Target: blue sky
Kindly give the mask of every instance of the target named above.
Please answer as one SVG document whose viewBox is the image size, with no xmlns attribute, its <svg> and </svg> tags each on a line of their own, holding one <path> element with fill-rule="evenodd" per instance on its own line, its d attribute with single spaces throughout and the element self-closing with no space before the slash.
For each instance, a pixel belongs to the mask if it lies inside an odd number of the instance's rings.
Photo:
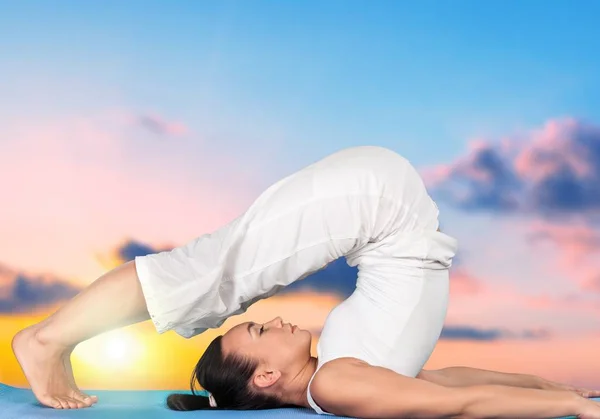
<svg viewBox="0 0 600 419">
<path fill-rule="evenodd" d="M 137 161 L 162 161 L 185 177 L 194 171 L 201 180 L 214 176 L 217 187 L 233 168 L 207 161 L 214 154 L 235 156 L 244 173 L 257 172 L 254 184 L 236 172 L 230 175 L 234 193 L 249 189 L 245 204 L 275 180 L 338 149 L 359 144 L 385 145 L 408 157 L 416 167 L 438 166 L 465 157 L 469 140 L 482 138 L 490 144 L 543 126 L 544 122 L 569 117 L 596 124 L 600 117 L 600 29 L 595 19 L 600 9 L 598 2 L 545 2 L 455 1 L 451 2 L 365 1 L 288 2 L 270 1 L 19 1 L 1 1 L 0 65 L 0 124 L 6 131 L 0 142 L 20 141 L 17 128 L 45 127 L 64 119 L 68 127 L 74 118 L 89 118 L 111 109 L 126 109 L 141 114 L 151 113 L 182 124 L 192 133 L 171 146 L 151 143 L 139 132 L 125 131 L 120 153 Z M 516 231 L 493 227 L 500 223 L 499 212 L 478 206 L 470 212 L 442 199 L 439 203 L 444 227 L 453 234 L 463 234 L 464 252 L 487 245 L 476 232 L 489 225 L 502 247 L 512 240 Z M 82 143 L 106 140 L 104 133 L 96 138 L 87 131 L 83 135 L 67 134 Z M 490 255 L 470 260 L 471 269 L 491 263 Z M 123 167 L 123 160 L 112 158 L 100 162 L 114 169 Z M 102 130 L 116 129 L 101 121 Z"/>
<path fill-rule="evenodd" d="M 38 106 L 84 111 L 91 106 L 121 104 L 148 108 L 183 119 L 189 126 L 237 145 L 243 137 L 256 152 L 267 152 L 274 138 L 286 140 L 282 168 L 301 157 L 310 160 L 339 147 L 367 143 L 386 145 L 402 152 L 417 164 L 432 164 L 458 155 L 466 140 L 474 136 L 503 135 L 515 129 L 537 125 L 549 118 L 575 114 L 582 118 L 599 119 L 600 61 L 600 30 L 595 19 L 600 11 L 598 2 L 487 2 L 329 1 L 325 2 L 227 1 L 114 1 L 92 2 L 62 1 L 2 1 L 0 62 L 8 73 L 3 83 L 15 110 L 33 105 L 16 94 L 17 86 L 45 86 L 63 93 L 51 103 L 41 100 Z"/>
</svg>

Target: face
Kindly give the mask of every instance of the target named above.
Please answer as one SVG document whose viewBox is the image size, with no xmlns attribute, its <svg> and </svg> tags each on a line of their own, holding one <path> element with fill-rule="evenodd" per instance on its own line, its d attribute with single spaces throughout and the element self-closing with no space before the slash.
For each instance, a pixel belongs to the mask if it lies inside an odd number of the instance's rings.
<svg viewBox="0 0 600 419">
<path fill-rule="evenodd" d="M 266 323 L 258 323 L 248 322 L 235 326 L 224 335 L 222 340 L 223 350 L 225 355 L 232 353 L 260 361 L 255 376 L 255 384 L 262 388 L 272 385 L 287 374 L 306 364 L 310 358 L 311 333 L 285 322 L 279 317 Z"/>
</svg>

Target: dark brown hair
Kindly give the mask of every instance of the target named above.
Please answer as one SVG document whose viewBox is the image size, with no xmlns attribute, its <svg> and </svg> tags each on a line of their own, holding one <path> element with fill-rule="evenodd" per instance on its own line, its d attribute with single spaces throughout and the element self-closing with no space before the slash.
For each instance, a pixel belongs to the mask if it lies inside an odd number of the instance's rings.
<svg viewBox="0 0 600 419">
<path fill-rule="evenodd" d="M 167 399 L 167 405 L 170 409 L 182 411 L 210 409 L 245 410 L 256 410 L 285 407 L 276 397 L 264 395 L 252 390 L 250 382 L 258 365 L 258 361 L 245 358 L 235 355 L 224 356 L 222 349 L 222 336 L 218 336 L 210 344 L 198 362 L 193 372 L 190 382 L 191 394 L 170 394 Z M 194 381 L 198 381 L 201 387 L 211 393 L 217 404 L 216 409 L 210 406 L 208 397 L 197 395 L 194 389 Z"/>
</svg>

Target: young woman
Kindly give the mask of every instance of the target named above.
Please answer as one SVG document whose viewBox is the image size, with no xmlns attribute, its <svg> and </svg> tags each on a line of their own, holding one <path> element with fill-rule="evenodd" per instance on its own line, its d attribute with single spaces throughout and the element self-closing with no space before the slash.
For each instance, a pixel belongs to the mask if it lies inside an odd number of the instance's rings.
<svg viewBox="0 0 600 419">
<path fill-rule="evenodd" d="M 263 325 L 245 322 L 213 341 L 197 365 L 194 376 L 212 396 L 173 395 L 167 400 L 170 408 L 181 410 L 202 408 L 259 409 L 291 405 L 311 407 L 317 412 L 364 417 L 519 417 L 542 418 L 576 414 L 589 419 L 600 419 L 600 405 L 571 391 L 554 392 L 510 386 L 570 388 L 532 377 L 480 372 L 452 379 L 451 374 L 422 371 L 441 333 L 448 302 L 448 270 L 456 250 L 456 240 L 439 231 L 437 207 L 428 195 L 420 177 L 406 159 L 382 147 L 354 147 L 337 152 L 277 182 L 260 195 L 244 214 L 212 234 L 206 234 L 174 250 L 140 257 L 103 276 L 48 319 L 17 334 L 12 346 L 37 398 L 46 405 L 58 408 L 84 407 L 96 403 L 75 386 L 68 356 L 77 343 L 104 331 L 151 318 L 159 334 L 172 329 L 187 338 L 221 325 L 227 318 L 245 311 L 251 304 L 316 271 L 344 255 L 348 264 L 360 268 L 355 292 L 329 314 L 318 345 L 318 359 L 310 356 L 310 334 L 277 319 Z"/>
</svg>

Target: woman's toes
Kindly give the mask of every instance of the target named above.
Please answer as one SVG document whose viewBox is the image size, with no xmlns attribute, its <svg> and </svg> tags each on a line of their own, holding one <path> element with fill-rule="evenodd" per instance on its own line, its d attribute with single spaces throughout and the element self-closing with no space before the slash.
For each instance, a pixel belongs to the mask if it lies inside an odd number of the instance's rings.
<svg viewBox="0 0 600 419">
<path fill-rule="evenodd" d="M 89 407 L 92 403 L 92 399 L 88 396 L 82 393 L 73 391 L 75 392 L 72 393 L 72 398 L 83 404 Z"/>
<path fill-rule="evenodd" d="M 75 403 L 75 409 L 80 409 L 84 407 L 87 407 L 87 405 L 81 401 L 77 399 L 73 398 L 73 402 Z"/>
<path fill-rule="evenodd" d="M 79 409 L 86 406 L 83 402 L 74 398 L 71 398 L 71 402 L 73 403 L 73 409 Z"/>
<path fill-rule="evenodd" d="M 88 395 L 84 396 L 83 402 L 91 406 L 98 402 L 98 397 L 96 396 L 86 396 Z"/>
<path fill-rule="evenodd" d="M 69 409 L 69 406 L 66 400 L 62 397 L 57 397 L 56 399 L 59 404 L 61 409 Z"/>
<path fill-rule="evenodd" d="M 71 398 L 65 398 L 68 405 L 70 409 L 77 409 L 77 401 Z"/>
<path fill-rule="evenodd" d="M 46 398 L 41 398 L 39 401 L 44 405 L 53 408 L 58 409 L 62 409 L 62 406 L 58 399 L 54 397 L 44 397 Z"/>
</svg>

